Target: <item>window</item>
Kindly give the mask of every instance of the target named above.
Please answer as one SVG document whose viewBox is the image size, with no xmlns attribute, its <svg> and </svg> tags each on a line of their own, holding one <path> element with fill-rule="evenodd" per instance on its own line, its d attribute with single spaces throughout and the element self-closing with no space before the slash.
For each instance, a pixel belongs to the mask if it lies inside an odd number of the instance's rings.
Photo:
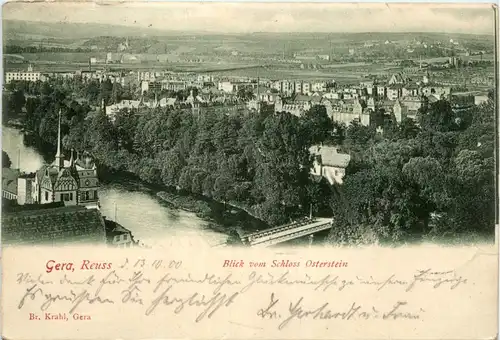
<svg viewBox="0 0 500 340">
<path fill-rule="evenodd" d="M 73 193 L 70 193 L 69 196 L 69 200 L 72 201 L 73 199 Z"/>
<path fill-rule="evenodd" d="M 45 195 L 45 201 L 48 201 L 48 193 L 46 190 Z"/>
</svg>

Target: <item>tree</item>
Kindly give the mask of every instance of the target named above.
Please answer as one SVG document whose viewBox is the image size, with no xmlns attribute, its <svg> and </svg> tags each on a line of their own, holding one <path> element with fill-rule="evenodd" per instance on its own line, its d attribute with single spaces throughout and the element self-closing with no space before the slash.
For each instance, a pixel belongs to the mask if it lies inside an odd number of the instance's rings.
<svg viewBox="0 0 500 340">
<path fill-rule="evenodd" d="M 321 105 L 314 105 L 311 109 L 307 111 L 302 120 L 302 135 L 304 139 L 308 140 L 308 143 L 311 145 L 323 143 L 332 133 L 333 129 L 333 125 L 332 120 L 328 116 L 326 111 L 326 107 Z"/>
<path fill-rule="evenodd" d="M 421 120 L 421 125 L 423 129 L 436 131 L 443 132 L 456 131 L 458 126 L 455 121 L 455 114 L 454 114 L 450 104 L 448 101 L 441 100 L 431 104 L 429 108 L 427 113 L 422 115 Z"/>
<path fill-rule="evenodd" d="M 9 156 L 8 155 L 3 149 L 2 151 L 2 168 L 10 168 L 12 164 L 12 163 Z"/>
<path fill-rule="evenodd" d="M 255 96 L 252 90 L 245 87 L 240 87 L 237 92 L 237 97 L 242 101 L 248 101 L 255 98 Z"/>
<path fill-rule="evenodd" d="M 21 112 L 26 102 L 26 99 L 23 90 L 18 90 L 14 92 L 13 92 L 11 96 L 11 108 L 13 111 L 13 113 L 17 113 L 16 114 Z"/>
<path fill-rule="evenodd" d="M 344 146 L 350 151 L 357 151 L 365 149 L 374 138 L 376 132 L 374 128 L 361 125 L 358 121 L 353 121 L 348 127 L 346 132 L 346 136 Z"/>
<path fill-rule="evenodd" d="M 336 122 L 332 122 L 332 128 L 331 133 L 327 140 L 327 143 L 334 145 L 338 145 L 339 146 L 343 144 L 346 136 L 346 132 L 347 128 L 345 124 L 343 123 Z"/>
<path fill-rule="evenodd" d="M 111 103 L 113 94 L 113 84 L 110 79 L 107 79 L 107 80 L 100 82 L 99 87 L 100 87 L 99 92 L 99 102 L 103 101 L 107 105 Z"/>
<path fill-rule="evenodd" d="M 185 165 L 185 161 L 178 150 L 174 148 L 168 151 L 165 151 L 159 154 L 157 158 L 161 171 L 161 175 L 162 181 L 165 185 L 170 186 L 176 186 Z"/>
</svg>

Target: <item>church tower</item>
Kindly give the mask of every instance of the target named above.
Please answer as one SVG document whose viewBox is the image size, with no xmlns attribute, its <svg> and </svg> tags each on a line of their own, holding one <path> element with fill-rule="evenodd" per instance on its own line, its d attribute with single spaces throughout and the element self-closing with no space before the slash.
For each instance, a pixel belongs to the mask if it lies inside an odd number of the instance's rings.
<svg viewBox="0 0 500 340">
<path fill-rule="evenodd" d="M 57 152 L 55 158 L 55 165 L 60 169 L 64 167 L 64 156 L 61 151 L 61 110 L 59 110 L 58 127 L 58 133 L 57 148 Z"/>
</svg>

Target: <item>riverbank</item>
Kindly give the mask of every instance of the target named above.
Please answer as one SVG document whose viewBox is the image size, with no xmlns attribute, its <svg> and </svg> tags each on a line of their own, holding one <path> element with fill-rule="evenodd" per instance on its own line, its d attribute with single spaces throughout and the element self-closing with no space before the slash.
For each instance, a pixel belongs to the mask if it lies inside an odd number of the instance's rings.
<svg viewBox="0 0 500 340">
<path fill-rule="evenodd" d="M 146 193 L 158 200 L 161 204 L 173 209 L 185 211 L 193 214 L 197 217 L 207 222 L 206 228 L 232 237 L 239 233 L 247 233 L 265 229 L 270 227 L 268 224 L 255 217 L 252 213 L 232 202 L 225 204 L 204 196 L 195 196 L 181 192 L 172 187 L 167 187 L 155 184 L 146 183 L 142 181 L 133 173 L 121 171 L 105 171 L 100 174 L 107 174 L 100 178 L 101 184 L 112 184 L 121 186 L 129 191 L 134 191 Z"/>
<path fill-rule="evenodd" d="M 241 245 L 241 240 L 240 235 L 248 231 L 248 224 L 244 221 L 253 217 L 244 210 L 237 210 L 237 208 L 214 201 L 208 202 L 206 198 L 198 198 L 188 195 L 182 195 L 177 193 L 161 191 L 156 193 L 156 196 L 173 208 L 193 213 L 200 218 L 209 222 L 207 228 L 220 233 L 227 235 L 226 245 Z"/>
<path fill-rule="evenodd" d="M 164 191 L 156 192 L 156 196 L 158 197 L 175 209 L 178 209 L 194 213 L 199 217 L 203 219 L 209 219 L 211 216 L 212 210 L 210 206 L 207 202 L 202 201 L 190 196 L 183 196 L 176 194 Z"/>
<path fill-rule="evenodd" d="M 191 195 L 177 192 L 159 191 L 156 196 L 173 208 L 190 212 L 196 214 L 196 216 L 210 223 L 209 228 L 215 231 L 227 234 L 231 236 L 237 233 L 247 233 L 265 229 L 271 227 L 241 207 L 228 203 L 223 203 L 204 197 L 195 197 Z"/>
</svg>

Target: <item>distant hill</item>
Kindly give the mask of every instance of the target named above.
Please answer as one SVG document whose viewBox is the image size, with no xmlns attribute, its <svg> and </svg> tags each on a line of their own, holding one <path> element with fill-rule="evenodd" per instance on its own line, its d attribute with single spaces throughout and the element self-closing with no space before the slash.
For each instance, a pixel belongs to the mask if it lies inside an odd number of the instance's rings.
<svg viewBox="0 0 500 340">
<path fill-rule="evenodd" d="M 66 39 L 71 38 L 76 39 L 91 38 L 99 36 L 113 36 L 117 37 L 136 36 L 145 36 L 164 35 L 170 32 L 147 28 L 141 28 L 126 26 L 89 23 L 84 24 L 80 23 L 52 23 L 12 20 L 3 20 L 3 31 L 4 39 L 15 39 L 21 36 L 32 39 L 43 38 L 59 38 Z"/>
<path fill-rule="evenodd" d="M 13 39 L 21 35 L 37 37 L 58 38 L 66 39 L 71 38 L 75 39 L 92 38 L 100 36 L 125 37 L 132 37 L 149 36 L 147 37 L 162 36 L 210 36 L 215 39 L 217 39 L 229 36 L 243 38 L 277 39 L 281 40 L 294 39 L 298 38 L 303 40 L 328 38 L 335 40 L 397 40 L 404 37 L 416 38 L 423 37 L 440 39 L 450 36 L 460 39 L 493 39 L 493 31 L 491 35 L 481 35 L 446 33 L 439 33 L 399 32 L 395 33 L 387 32 L 343 33 L 308 32 L 306 33 L 301 32 L 279 33 L 258 32 L 247 34 L 230 33 L 232 34 L 200 32 L 192 32 L 169 30 L 162 30 L 150 28 L 103 24 L 91 23 L 69 23 L 63 22 L 55 23 L 39 22 L 16 20 L 3 20 L 3 33 L 5 38 Z"/>
<path fill-rule="evenodd" d="M 426 41 L 447 43 L 451 39 L 458 40 L 465 47 L 480 50 L 489 50 L 493 49 L 494 35 L 476 35 L 445 33 L 421 33 L 417 32 L 399 33 L 368 32 L 364 33 L 305 33 L 301 32 L 277 33 L 258 32 L 252 33 L 232 34 L 201 32 L 188 32 L 126 26 L 90 23 L 86 24 L 76 23 L 52 23 L 10 20 L 3 20 L 4 45 L 31 46 L 40 44 L 46 47 L 81 48 L 89 48 L 94 47 L 99 50 L 118 51 L 120 46 L 128 36 L 130 47 L 128 51 L 135 53 L 169 53 L 173 51 L 177 53 L 196 50 L 197 53 L 229 53 L 234 50 L 244 53 L 276 54 L 309 51 L 316 53 L 328 53 L 332 48 L 337 50 L 351 46 L 359 46 L 368 41 L 400 41 L 404 44 L 410 41 Z"/>
</svg>

